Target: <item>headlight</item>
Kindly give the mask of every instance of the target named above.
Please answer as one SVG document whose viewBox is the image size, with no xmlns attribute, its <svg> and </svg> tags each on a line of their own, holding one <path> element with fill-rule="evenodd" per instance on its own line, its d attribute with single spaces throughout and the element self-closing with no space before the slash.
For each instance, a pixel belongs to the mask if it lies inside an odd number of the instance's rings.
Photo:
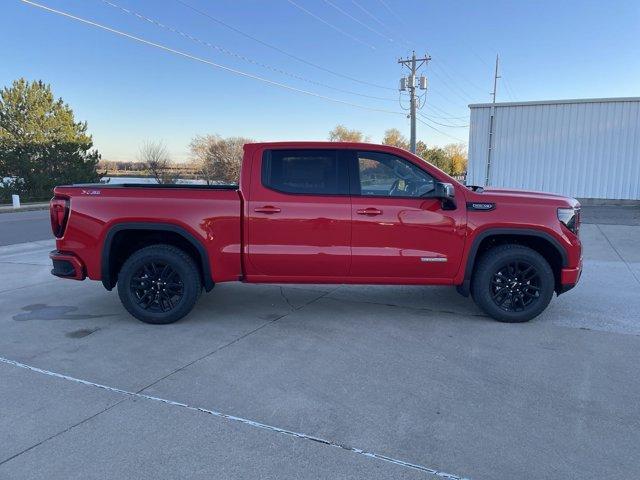
<svg viewBox="0 0 640 480">
<path fill-rule="evenodd" d="M 557 213 L 558 218 L 560 222 L 566 226 L 570 231 L 577 235 L 579 230 L 580 218 L 580 208 L 558 208 Z"/>
</svg>

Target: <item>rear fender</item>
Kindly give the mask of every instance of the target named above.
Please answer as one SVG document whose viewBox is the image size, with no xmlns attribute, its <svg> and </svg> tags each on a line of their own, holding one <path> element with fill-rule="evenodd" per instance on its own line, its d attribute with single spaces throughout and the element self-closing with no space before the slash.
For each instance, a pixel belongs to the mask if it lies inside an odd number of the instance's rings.
<svg viewBox="0 0 640 480">
<path fill-rule="evenodd" d="M 163 231 L 176 233 L 185 239 L 199 253 L 200 259 L 200 264 L 203 275 L 203 284 L 207 292 L 213 288 L 214 284 L 207 251 L 202 243 L 193 235 L 185 229 L 176 225 L 164 223 L 130 222 L 126 222 L 116 224 L 110 228 L 105 237 L 103 244 L 101 262 L 101 280 L 104 286 L 108 290 L 112 290 L 116 283 L 115 273 L 111 271 L 111 254 L 113 241 L 117 233 L 130 230 Z"/>
</svg>

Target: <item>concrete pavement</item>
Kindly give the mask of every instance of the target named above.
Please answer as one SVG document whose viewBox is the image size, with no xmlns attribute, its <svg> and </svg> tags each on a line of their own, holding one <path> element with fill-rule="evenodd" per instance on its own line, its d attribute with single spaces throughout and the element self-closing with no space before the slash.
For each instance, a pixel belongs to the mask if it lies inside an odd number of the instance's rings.
<svg viewBox="0 0 640 480">
<path fill-rule="evenodd" d="M 494 322 L 450 288 L 367 286 L 293 286 L 222 284 L 203 296 L 193 313 L 174 326 L 145 325 L 126 315 L 114 292 L 106 292 L 99 283 L 66 281 L 50 277 L 47 254 L 53 247 L 51 240 L 0 247 L 0 357 L 45 370 L 40 372 L 0 362 L 0 479 L 138 478 L 436 478 L 428 469 L 439 470 L 453 479 L 626 479 L 640 477 L 640 378 L 636 372 L 640 361 L 640 252 L 640 226 L 584 224 L 585 270 L 578 288 L 553 300 L 548 310 L 531 323 L 511 325 Z M 241 418 L 225 418 L 210 411 Z"/>
</svg>

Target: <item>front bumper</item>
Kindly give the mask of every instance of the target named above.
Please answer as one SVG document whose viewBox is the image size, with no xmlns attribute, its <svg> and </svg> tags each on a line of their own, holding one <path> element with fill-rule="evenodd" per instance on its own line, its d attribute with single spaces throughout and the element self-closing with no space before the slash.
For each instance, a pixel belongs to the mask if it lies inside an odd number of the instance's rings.
<svg viewBox="0 0 640 480">
<path fill-rule="evenodd" d="M 49 256 L 53 264 L 52 274 L 57 277 L 78 280 L 84 280 L 86 277 L 85 268 L 81 260 L 73 254 L 60 252 L 60 251 L 55 250 L 50 252 Z"/>
<path fill-rule="evenodd" d="M 558 294 L 560 294 L 568 291 L 575 287 L 579 280 L 582 272 L 582 258 L 577 268 L 564 268 L 561 270 L 560 287 Z"/>
</svg>

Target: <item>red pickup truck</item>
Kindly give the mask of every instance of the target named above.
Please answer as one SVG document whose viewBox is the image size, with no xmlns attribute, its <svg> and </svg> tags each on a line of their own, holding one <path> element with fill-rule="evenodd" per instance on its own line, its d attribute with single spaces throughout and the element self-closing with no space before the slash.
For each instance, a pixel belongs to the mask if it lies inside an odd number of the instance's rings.
<svg viewBox="0 0 640 480">
<path fill-rule="evenodd" d="M 169 324 L 188 314 L 203 290 L 210 291 L 217 282 L 453 285 L 465 296 L 471 295 L 480 308 L 499 322 L 526 322 L 541 313 L 553 297 L 575 286 L 581 274 L 580 205 L 575 199 L 550 194 L 465 186 L 406 150 L 387 146 L 357 143 L 309 142 L 245 144 L 239 185 L 77 185 L 56 187 L 51 202 L 51 221 L 57 249 L 51 253 L 54 275 L 64 278 L 101 280 L 108 291 L 116 287 L 124 307 L 135 317 L 151 324 Z"/>
</svg>

